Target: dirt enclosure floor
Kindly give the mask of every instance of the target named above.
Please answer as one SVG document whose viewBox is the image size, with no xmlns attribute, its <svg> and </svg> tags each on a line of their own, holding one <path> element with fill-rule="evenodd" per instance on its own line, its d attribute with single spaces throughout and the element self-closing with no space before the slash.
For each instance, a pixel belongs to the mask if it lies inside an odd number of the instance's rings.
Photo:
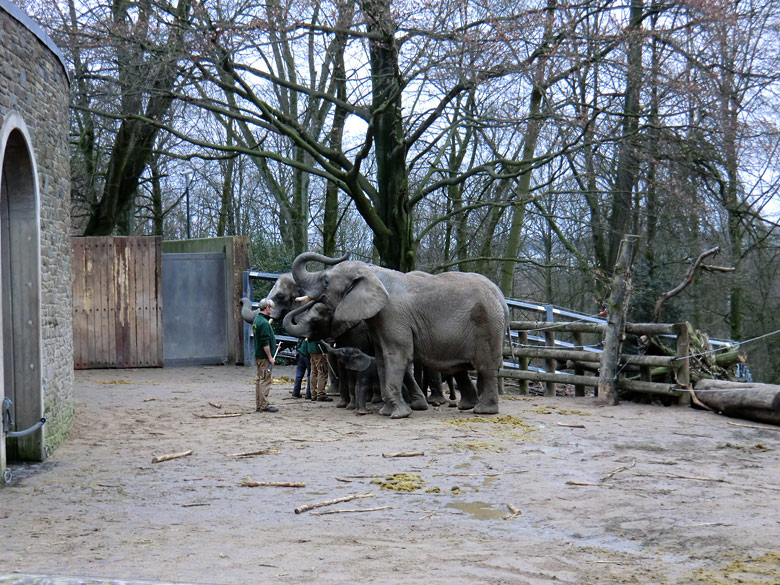
<svg viewBox="0 0 780 585">
<path fill-rule="evenodd" d="M 270 397 L 280 413 L 254 413 L 253 368 L 228 366 L 131 370 L 97 370 L 76 372 L 77 421 L 68 439 L 45 464 L 11 465 L 13 481 L 0 491 L 0 584 L 60 582 L 23 575 L 219 584 L 547 584 L 780 584 L 780 429 L 687 408 L 624 403 L 617 407 L 598 407 L 592 398 L 502 397 L 499 416 L 479 417 L 443 405 L 398 421 L 375 414 L 361 417 L 327 403 L 290 399 L 291 382 L 277 378 Z M 301 506 L 367 494 L 371 495 L 299 512 Z M 153 457 L 192 450 L 189 456 L 153 463 Z M 241 485 L 250 482 L 278 482 L 301 486 Z M 290 368 L 277 368 L 276 375 L 290 374 Z"/>
</svg>

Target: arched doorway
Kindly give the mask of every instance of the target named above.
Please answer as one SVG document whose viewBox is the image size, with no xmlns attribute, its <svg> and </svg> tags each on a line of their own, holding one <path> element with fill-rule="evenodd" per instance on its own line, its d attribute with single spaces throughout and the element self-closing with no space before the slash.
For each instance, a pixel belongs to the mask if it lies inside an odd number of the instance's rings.
<svg viewBox="0 0 780 585">
<path fill-rule="evenodd" d="M 0 319 L 2 326 L 2 358 L 0 362 L 4 391 L 0 395 L 3 399 L 4 433 L 24 431 L 34 425 L 43 417 L 43 396 L 41 380 L 40 273 L 40 243 L 38 201 L 34 161 L 25 125 L 20 117 L 11 114 L 0 134 L 0 268 L 0 289 L 2 304 Z M 0 436 L 0 441 L 4 441 L 6 459 L 10 461 L 44 460 L 43 429 L 20 437 Z M 4 466 L 2 448 L 0 444 L 0 467 Z M 9 414 L 14 426 L 8 427 Z"/>
</svg>

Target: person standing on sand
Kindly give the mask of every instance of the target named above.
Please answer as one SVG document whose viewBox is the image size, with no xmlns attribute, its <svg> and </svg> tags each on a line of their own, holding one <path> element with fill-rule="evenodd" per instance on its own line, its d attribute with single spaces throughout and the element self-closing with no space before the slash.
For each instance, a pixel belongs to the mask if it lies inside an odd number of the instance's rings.
<svg viewBox="0 0 780 585">
<path fill-rule="evenodd" d="M 274 354 L 276 347 L 276 339 L 269 320 L 274 304 L 272 300 L 265 298 L 259 302 L 259 311 L 253 323 L 253 330 L 257 375 L 255 384 L 256 396 L 256 412 L 278 412 L 277 408 L 270 405 L 268 398 L 272 382 L 272 369 L 275 362 Z"/>
<path fill-rule="evenodd" d="M 327 364 L 327 358 L 324 347 L 319 340 L 308 340 L 308 347 L 311 364 L 311 400 L 326 402 L 331 402 L 333 399 L 327 396 L 325 388 L 328 379 Z"/>
</svg>

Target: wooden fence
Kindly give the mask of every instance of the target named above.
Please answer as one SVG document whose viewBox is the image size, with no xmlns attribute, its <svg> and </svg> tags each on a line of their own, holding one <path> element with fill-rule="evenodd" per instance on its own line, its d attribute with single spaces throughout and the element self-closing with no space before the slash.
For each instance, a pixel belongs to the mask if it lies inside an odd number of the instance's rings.
<svg viewBox="0 0 780 585">
<path fill-rule="evenodd" d="M 163 363 L 162 298 L 161 275 L 161 237 L 116 237 L 72 237 L 73 332 L 74 342 L 74 365 L 75 369 L 130 367 L 161 367 Z"/>
<path fill-rule="evenodd" d="M 555 396 L 558 384 L 569 384 L 574 386 L 575 396 L 584 396 L 586 387 L 597 387 L 599 382 L 598 370 L 604 355 L 600 350 L 583 344 L 583 334 L 595 334 L 601 337 L 606 329 L 607 323 L 583 322 L 512 321 L 509 328 L 514 332 L 512 346 L 504 348 L 505 366 L 500 372 L 501 378 L 518 380 L 521 393 L 528 394 L 528 381 L 545 383 L 545 396 Z M 618 378 L 618 386 L 620 390 L 671 396 L 685 401 L 689 394 L 683 390 L 690 385 L 689 344 L 689 325 L 685 323 L 677 324 L 661 324 L 653 323 L 635 324 L 627 323 L 625 333 L 641 336 L 672 336 L 676 355 L 644 355 L 622 354 L 619 359 L 621 374 Z M 653 382 L 651 372 L 652 368 L 663 368 L 669 382 Z M 562 333 L 574 340 L 566 342 L 566 348 L 556 345 Z M 544 364 L 543 368 L 530 368 L 531 359 Z M 539 343 L 541 334 L 545 338 Z"/>
</svg>

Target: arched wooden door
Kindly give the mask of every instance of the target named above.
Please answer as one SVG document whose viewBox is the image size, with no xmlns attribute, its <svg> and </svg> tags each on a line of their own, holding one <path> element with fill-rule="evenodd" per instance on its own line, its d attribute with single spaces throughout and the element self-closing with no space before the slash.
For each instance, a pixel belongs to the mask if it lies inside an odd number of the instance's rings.
<svg viewBox="0 0 780 585">
<path fill-rule="evenodd" d="M 43 396 L 41 380 L 40 247 L 40 223 L 34 158 L 24 123 L 19 117 L 12 114 L 0 128 L 0 266 L 0 289 L 2 301 L 0 320 L 2 327 L 2 353 L 0 360 L 3 388 L 0 398 L 3 402 L 3 434 L 0 439 L 0 469 L 5 468 L 5 461 L 43 460 L 44 431 L 40 429 L 25 436 L 13 438 L 8 436 L 8 432 L 19 432 L 30 428 L 43 417 Z"/>
</svg>

